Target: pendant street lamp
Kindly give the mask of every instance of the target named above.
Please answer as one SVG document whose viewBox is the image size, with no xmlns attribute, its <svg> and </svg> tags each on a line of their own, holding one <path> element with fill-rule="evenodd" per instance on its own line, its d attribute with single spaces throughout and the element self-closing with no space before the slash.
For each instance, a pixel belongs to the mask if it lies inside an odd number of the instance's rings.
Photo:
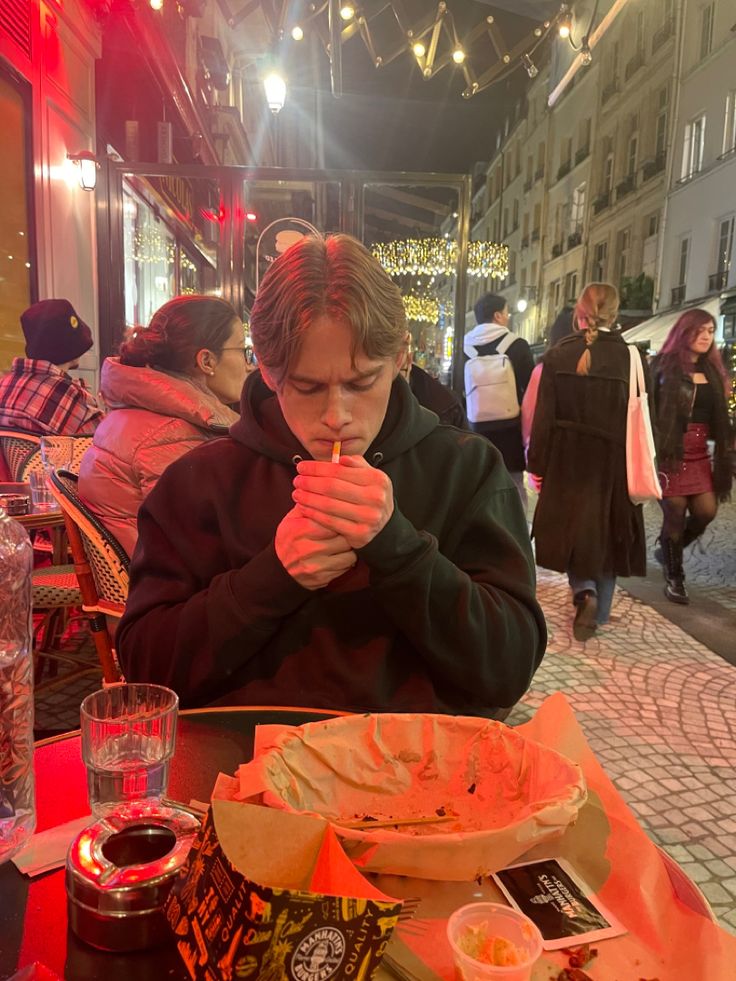
<svg viewBox="0 0 736 981">
<path fill-rule="evenodd" d="M 276 114 L 280 112 L 285 103 L 286 93 L 286 83 L 282 76 L 275 70 L 266 75 L 263 81 L 267 103 L 272 113 Z"/>
</svg>

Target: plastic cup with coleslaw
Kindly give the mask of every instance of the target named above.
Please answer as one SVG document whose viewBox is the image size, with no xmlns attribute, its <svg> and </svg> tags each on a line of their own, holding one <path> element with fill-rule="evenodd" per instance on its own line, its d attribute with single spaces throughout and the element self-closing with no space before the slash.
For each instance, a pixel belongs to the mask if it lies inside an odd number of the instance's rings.
<svg viewBox="0 0 736 981">
<path fill-rule="evenodd" d="M 528 917 L 505 905 L 492 903 L 473 903 L 462 907 L 453 913 L 448 920 L 447 933 L 455 960 L 458 981 L 530 981 L 534 965 L 542 953 L 542 937 L 537 927 Z"/>
</svg>

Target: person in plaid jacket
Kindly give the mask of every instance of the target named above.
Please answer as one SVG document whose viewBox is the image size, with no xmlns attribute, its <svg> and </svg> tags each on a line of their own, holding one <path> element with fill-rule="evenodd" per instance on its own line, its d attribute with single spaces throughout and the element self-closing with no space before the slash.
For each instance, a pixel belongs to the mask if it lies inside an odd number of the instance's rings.
<svg viewBox="0 0 736 981">
<path fill-rule="evenodd" d="M 34 304 L 21 315 L 21 324 L 26 340 L 26 358 L 14 358 L 10 371 L 0 378 L 0 427 L 17 429 L 41 435 L 91 435 L 104 415 L 102 409 L 81 381 L 73 379 L 67 372 L 78 366 L 79 358 L 93 346 L 91 330 L 77 315 L 69 301 L 64 299 L 47 299 Z"/>
</svg>

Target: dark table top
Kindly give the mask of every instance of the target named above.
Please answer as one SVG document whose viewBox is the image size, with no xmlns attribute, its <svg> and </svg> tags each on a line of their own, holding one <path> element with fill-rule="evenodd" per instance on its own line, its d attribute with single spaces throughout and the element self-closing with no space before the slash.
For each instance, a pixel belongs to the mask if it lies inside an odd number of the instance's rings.
<svg viewBox="0 0 736 981">
<path fill-rule="evenodd" d="M 22 875 L 10 861 L 0 867 L 0 979 L 10 978 L 19 969 L 38 961 L 70 981 L 88 981 L 102 977 L 107 981 L 181 981 L 189 977 L 172 944 L 133 954 L 114 954 L 95 950 L 78 940 L 68 929 L 64 869 L 60 869 L 31 880 Z M 235 709 L 185 711 L 180 713 L 175 756 L 172 761 L 168 797 L 185 802 L 194 799 L 208 801 L 218 772 L 233 773 L 239 764 L 252 758 L 254 730 L 257 724 L 301 724 L 330 717 L 333 713 L 315 712 L 305 709 Z M 38 832 L 56 826 L 89 813 L 85 768 L 81 758 L 79 734 L 38 743 L 35 756 Z"/>
</svg>

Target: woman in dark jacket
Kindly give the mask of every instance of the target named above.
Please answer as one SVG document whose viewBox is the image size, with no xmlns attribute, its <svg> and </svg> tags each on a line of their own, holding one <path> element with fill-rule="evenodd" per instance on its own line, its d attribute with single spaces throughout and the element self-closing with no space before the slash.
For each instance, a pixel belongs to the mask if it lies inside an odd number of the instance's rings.
<svg viewBox="0 0 736 981">
<path fill-rule="evenodd" d="M 629 347 L 614 329 L 619 305 L 618 291 L 610 284 L 592 283 L 585 287 L 574 308 L 578 332 L 560 341 L 545 354 L 528 455 L 528 470 L 543 480 L 533 526 L 538 565 L 567 572 L 576 608 L 573 631 L 576 640 L 588 640 L 599 625 L 608 622 L 616 576 L 646 575 L 646 546 L 641 506 L 632 505 L 628 495 L 625 447 L 630 360 Z M 645 377 L 649 386 L 648 371 L 644 363 Z"/>
<path fill-rule="evenodd" d="M 674 603 L 687 604 L 689 599 L 684 583 L 683 549 L 699 537 L 717 514 L 718 501 L 728 499 L 732 480 L 731 455 L 733 439 L 728 416 L 727 400 L 730 384 L 714 341 L 715 325 L 712 315 L 701 309 L 692 309 L 682 314 L 673 326 L 654 364 L 654 407 L 659 440 L 658 456 L 663 492 L 663 522 L 659 548 L 654 552 L 665 574 L 665 596 Z M 707 448 L 710 439 L 714 444 L 713 463 Z"/>
</svg>

